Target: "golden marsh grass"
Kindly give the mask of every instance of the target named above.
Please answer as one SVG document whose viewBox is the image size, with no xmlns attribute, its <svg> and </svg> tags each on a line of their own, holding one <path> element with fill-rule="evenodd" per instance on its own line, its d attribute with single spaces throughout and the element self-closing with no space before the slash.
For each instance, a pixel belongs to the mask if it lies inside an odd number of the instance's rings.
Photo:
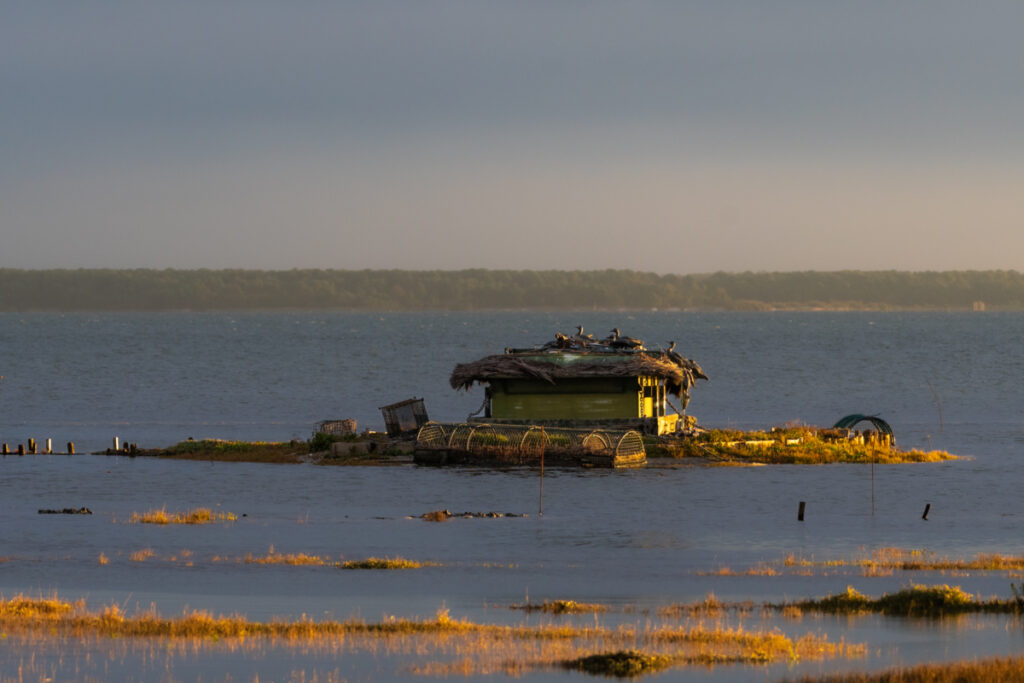
<svg viewBox="0 0 1024 683">
<path fill-rule="evenodd" d="M 1024 555 L 1005 555 L 997 553 L 981 553 L 971 559 L 960 559 L 938 556 L 934 553 L 923 549 L 907 549 L 892 547 L 873 549 L 869 555 L 852 559 L 834 559 L 819 561 L 790 554 L 783 559 L 783 565 L 787 567 L 860 567 L 867 576 L 881 576 L 888 575 L 895 571 L 934 571 L 963 573 L 973 571 L 991 571 L 1018 572 L 1024 570 Z"/>
<path fill-rule="evenodd" d="M 717 464 L 817 464 L 835 463 L 892 464 L 938 462 L 958 457 L 943 451 L 903 450 L 891 445 L 874 440 L 835 438 L 830 434 L 833 430 L 790 424 L 768 432 L 713 429 L 692 438 L 665 440 L 653 440 L 648 446 L 648 456 L 692 457 L 704 459 Z"/>
<path fill-rule="evenodd" d="M 189 651 L 212 648 L 229 651 L 264 652 L 271 648 L 296 648 L 303 652 L 350 653 L 383 651 L 414 656 L 413 673 L 467 676 L 498 672 L 512 673 L 555 668 L 579 668 L 582 658 L 625 651 L 672 666 L 700 663 L 748 662 L 752 663 L 863 656 L 864 646 L 832 642 L 812 634 L 794 640 L 778 632 L 757 632 L 734 628 L 677 627 L 652 624 L 607 628 L 595 626 L 481 624 L 452 618 L 442 609 L 431 619 L 386 618 L 376 624 L 354 619 L 343 621 L 314 621 L 307 618 L 289 621 L 254 622 L 239 616 L 215 616 L 205 611 L 188 611 L 173 619 L 161 616 L 153 609 L 129 615 L 116 605 L 89 610 L 82 601 L 72 603 L 55 597 L 35 599 L 20 596 L 0 600 L 0 630 L 16 643 L 73 642 L 123 644 L 162 643 L 161 652 L 180 652 L 180 644 L 188 643 Z"/>
<path fill-rule="evenodd" d="M 169 512 L 164 508 L 151 510 L 143 513 L 132 513 L 128 523 L 140 523 L 161 525 L 178 524 L 196 525 L 223 522 L 232 522 L 237 520 L 237 515 L 229 512 L 215 512 L 207 508 L 199 508 L 191 509 L 185 512 Z"/>
<path fill-rule="evenodd" d="M 821 676 L 809 676 L 798 679 L 799 683 L 958 683 L 962 682 L 981 683 L 1019 683 L 1024 681 L 1024 657 L 1007 657 L 937 664 L 925 664 L 912 667 L 899 667 L 876 673 L 859 673 L 829 674 Z"/>
</svg>

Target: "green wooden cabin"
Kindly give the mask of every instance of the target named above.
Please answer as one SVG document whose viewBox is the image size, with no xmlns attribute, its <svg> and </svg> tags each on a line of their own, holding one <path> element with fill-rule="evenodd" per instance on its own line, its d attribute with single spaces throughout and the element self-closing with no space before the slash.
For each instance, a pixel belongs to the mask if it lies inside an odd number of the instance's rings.
<svg viewBox="0 0 1024 683">
<path fill-rule="evenodd" d="M 485 386 L 485 401 L 480 415 L 471 419 L 496 423 L 543 424 L 621 429 L 638 429 L 651 434 L 674 433 L 690 423 L 684 415 L 694 374 L 671 359 L 665 351 L 595 351 L 588 349 L 508 351 L 503 355 L 487 357 L 476 362 L 457 366 L 450 381 L 455 388 L 467 388 L 477 381 Z"/>
</svg>

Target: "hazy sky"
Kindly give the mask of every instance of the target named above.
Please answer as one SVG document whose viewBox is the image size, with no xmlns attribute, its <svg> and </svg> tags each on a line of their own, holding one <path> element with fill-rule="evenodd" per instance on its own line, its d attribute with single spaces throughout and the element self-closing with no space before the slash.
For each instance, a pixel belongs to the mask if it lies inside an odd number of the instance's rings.
<svg viewBox="0 0 1024 683">
<path fill-rule="evenodd" d="M 721 270 L 976 269 L 1024 267 L 1024 2 L 759 0 L 535 1 L 220 2 L 216 0 L 46 2 L 0 1 L 0 267 L 492 268 L 627 269 L 685 273 Z"/>
</svg>

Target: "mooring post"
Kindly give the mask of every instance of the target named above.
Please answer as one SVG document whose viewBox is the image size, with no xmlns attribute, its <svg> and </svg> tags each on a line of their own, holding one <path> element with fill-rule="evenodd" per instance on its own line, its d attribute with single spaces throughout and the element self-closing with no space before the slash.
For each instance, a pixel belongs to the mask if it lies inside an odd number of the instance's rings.
<svg viewBox="0 0 1024 683">
<path fill-rule="evenodd" d="M 75 454 L 75 450 L 74 443 L 72 442 L 68 442 L 67 445 L 67 452 L 70 456 L 71 455 Z"/>
<path fill-rule="evenodd" d="M 805 505 L 805 501 L 800 501 L 798 511 L 798 521 L 804 521 Z"/>
<path fill-rule="evenodd" d="M 922 520 L 927 520 L 930 509 L 930 503 L 927 503 L 922 516 Z"/>
<path fill-rule="evenodd" d="M 544 469 L 544 453 L 546 449 L 544 448 L 545 444 L 546 436 L 542 427 L 542 438 L 540 478 L 539 508 L 539 516 L 543 516 L 543 491 Z"/>
</svg>

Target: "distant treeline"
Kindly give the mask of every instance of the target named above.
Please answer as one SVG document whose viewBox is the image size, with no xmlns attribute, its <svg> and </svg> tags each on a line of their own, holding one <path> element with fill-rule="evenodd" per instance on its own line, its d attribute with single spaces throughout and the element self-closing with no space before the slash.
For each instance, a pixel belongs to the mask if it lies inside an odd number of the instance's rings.
<svg viewBox="0 0 1024 683">
<path fill-rule="evenodd" d="M 1024 310 L 1024 274 L 1014 271 L 954 271 L 932 272 L 869 271 L 754 273 L 720 273 L 693 275 L 665 275 L 625 270 L 584 271 L 474 270 L 448 271 L 363 270 L 196 270 L 110 269 L 42 270 L 0 269 L 0 311 L 122 311 L 320 309 L 363 310 L 601 309 L 762 310 L 775 309 L 879 309 L 964 310 L 983 306 L 990 310 Z"/>
</svg>

